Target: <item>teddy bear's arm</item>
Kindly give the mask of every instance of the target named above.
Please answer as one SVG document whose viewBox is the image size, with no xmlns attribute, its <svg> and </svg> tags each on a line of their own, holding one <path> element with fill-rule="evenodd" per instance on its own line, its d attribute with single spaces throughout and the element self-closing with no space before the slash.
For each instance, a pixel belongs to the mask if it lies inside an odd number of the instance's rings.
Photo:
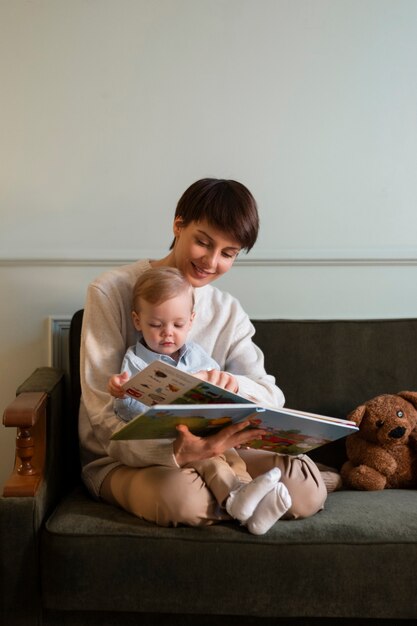
<svg viewBox="0 0 417 626">
<path fill-rule="evenodd" d="M 397 464 L 392 455 L 381 447 L 365 440 L 361 437 L 359 432 L 349 437 L 346 443 L 347 447 L 347 454 L 350 461 L 355 465 L 365 465 L 374 469 L 387 476 L 393 474 L 396 470 Z"/>
</svg>

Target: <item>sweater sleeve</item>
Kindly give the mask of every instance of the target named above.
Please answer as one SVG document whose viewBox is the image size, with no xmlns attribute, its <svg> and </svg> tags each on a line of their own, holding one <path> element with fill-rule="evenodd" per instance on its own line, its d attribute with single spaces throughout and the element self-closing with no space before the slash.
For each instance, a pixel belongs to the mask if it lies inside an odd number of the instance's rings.
<svg viewBox="0 0 417 626">
<path fill-rule="evenodd" d="M 239 385 L 238 393 L 252 401 L 273 408 L 283 407 L 285 400 L 284 395 L 280 388 L 276 385 L 274 376 L 267 374 L 264 365 L 264 357 L 262 352 L 253 341 L 255 330 L 253 325 L 237 299 L 228 294 L 213 287 L 201 289 L 199 301 L 196 308 L 197 312 L 195 322 L 195 340 L 201 343 L 220 365 L 221 369 L 229 372 L 237 378 Z"/>
<path fill-rule="evenodd" d="M 241 310 L 235 328 L 235 339 L 230 345 L 225 364 L 225 370 L 234 373 L 238 381 L 239 387 L 238 393 L 255 402 L 273 408 L 284 407 L 285 399 L 283 392 L 275 383 L 275 378 L 271 375 L 267 374 L 264 367 L 264 355 L 252 340 L 255 330 L 247 315 Z"/>
<path fill-rule="evenodd" d="M 113 404 L 116 415 L 125 422 L 129 422 L 136 416 L 144 411 L 148 407 L 136 399 L 129 395 L 126 395 L 122 398 L 115 398 Z M 127 351 L 124 357 L 120 373 L 127 373 L 130 378 L 138 372 L 143 370 L 146 364 L 138 358 L 135 359 L 135 364 L 131 363 L 135 355 L 133 345 Z"/>
<path fill-rule="evenodd" d="M 81 376 L 82 398 L 85 409 L 83 417 L 80 421 L 80 440 L 87 462 L 96 458 L 107 456 L 126 465 L 140 467 L 155 464 L 177 466 L 173 451 L 172 441 L 163 440 L 141 441 L 112 441 L 110 436 L 124 424 L 114 414 L 113 398 L 107 391 L 107 383 L 110 376 L 120 371 L 127 343 L 128 325 L 130 316 L 129 305 L 117 290 L 103 290 L 99 283 L 92 283 L 88 290 L 84 312 L 81 342 Z"/>
</svg>

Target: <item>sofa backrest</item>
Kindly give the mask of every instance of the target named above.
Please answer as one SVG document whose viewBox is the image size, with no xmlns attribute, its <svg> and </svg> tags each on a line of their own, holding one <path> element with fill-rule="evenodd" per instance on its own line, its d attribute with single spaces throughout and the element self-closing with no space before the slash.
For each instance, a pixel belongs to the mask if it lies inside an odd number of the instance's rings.
<svg viewBox="0 0 417 626">
<path fill-rule="evenodd" d="M 284 392 L 287 407 L 344 418 L 358 405 L 374 396 L 384 393 L 396 393 L 402 390 L 417 390 L 417 319 L 361 320 L 253 320 L 255 331 L 254 341 L 264 353 L 266 371 L 275 376 L 277 383 Z M 79 350 L 83 310 L 74 314 L 70 330 L 70 375 L 73 406 L 78 407 L 80 397 Z M 311 453 L 314 459 L 340 466 L 344 459 L 344 439 Z"/>
<path fill-rule="evenodd" d="M 83 315 L 83 308 L 74 314 L 71 320 L 69 334 L 69 354 L 70 382 L 71 404 L 74 408 L 73 412 L 77 415 L 81 396 L 80 369 L 80 354 L 81 334 Z"/>
<path fill-rule="evenodd" d="M 275 376 L 277 383 L 285 393 L 287 407 L 343 418 L 358 405 L 375 396 L 385 393 L 396 393 L 402 390 L 417 390 L 417 319 L 391 319 L 385 320 L 265 320 L 254 322 L 256 332 L 254 340 L 264 353 L 266 370 Z M 342 439 L 312 451 L 310 455 L 313 459 L 339 468 L 346 458 L 345 439 Z"/>
<path fill-rule="evenodd" d="M 376 395 L 417 389 L 417 319 L 392 319 L 388 320 L 335 320 L 331 321 L 275 320 L 254 321 L 256 332 L 254 340 L 264 353 L 266 370 L 275 376 L 278 384 L 284 392 L 288 407 L 322 413 L 343 418 L 358 405 Z"/>
</svg>

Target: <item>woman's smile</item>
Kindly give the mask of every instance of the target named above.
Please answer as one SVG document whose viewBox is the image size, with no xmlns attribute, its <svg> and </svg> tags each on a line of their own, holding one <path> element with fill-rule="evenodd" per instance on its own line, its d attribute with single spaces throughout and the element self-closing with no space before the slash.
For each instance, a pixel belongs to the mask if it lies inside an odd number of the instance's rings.
<svg viewBox="0 0 417 626">
<path fill-rule="evenodd" d="M 240 250 L 238 242 L 212 226 L 205 221 L 197 222 L 192 222 L 185 227 L 178 218 L 174 224 L 174 233 L 176 237 L 176 243 L 174 248 L 175 264 L 195 287 L 199 287 L 211 282 L 228 271 L 232 266 Z"/>
<path fill-rule="evenodd" d="M 210 275 L 215 275 L 216 272 L 211 272 L 205 269 L 198 264 L 192 261 L 191 260 L 191 265 L 192 265 L 194 269 L 197 274 L 202 276 L 203 277 L 212 276 Z"/>
</svg>

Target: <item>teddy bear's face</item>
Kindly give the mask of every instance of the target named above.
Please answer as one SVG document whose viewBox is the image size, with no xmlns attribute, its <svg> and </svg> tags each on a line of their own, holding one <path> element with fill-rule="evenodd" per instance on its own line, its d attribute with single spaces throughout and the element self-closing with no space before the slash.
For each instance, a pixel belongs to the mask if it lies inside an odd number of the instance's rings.
<svg viewBox="0 0 417 626">
<path fill-rule="evenodd" d="M 383 395 L 373 399 L 366 403 L 366 409 L 360 423 L 361 436 L 371 442 L 384 446 L 393 446 L 407 443 L 410 433 L 417 426 L 417 411 L 409 402 L 397 395 Z"/>
</svg>

